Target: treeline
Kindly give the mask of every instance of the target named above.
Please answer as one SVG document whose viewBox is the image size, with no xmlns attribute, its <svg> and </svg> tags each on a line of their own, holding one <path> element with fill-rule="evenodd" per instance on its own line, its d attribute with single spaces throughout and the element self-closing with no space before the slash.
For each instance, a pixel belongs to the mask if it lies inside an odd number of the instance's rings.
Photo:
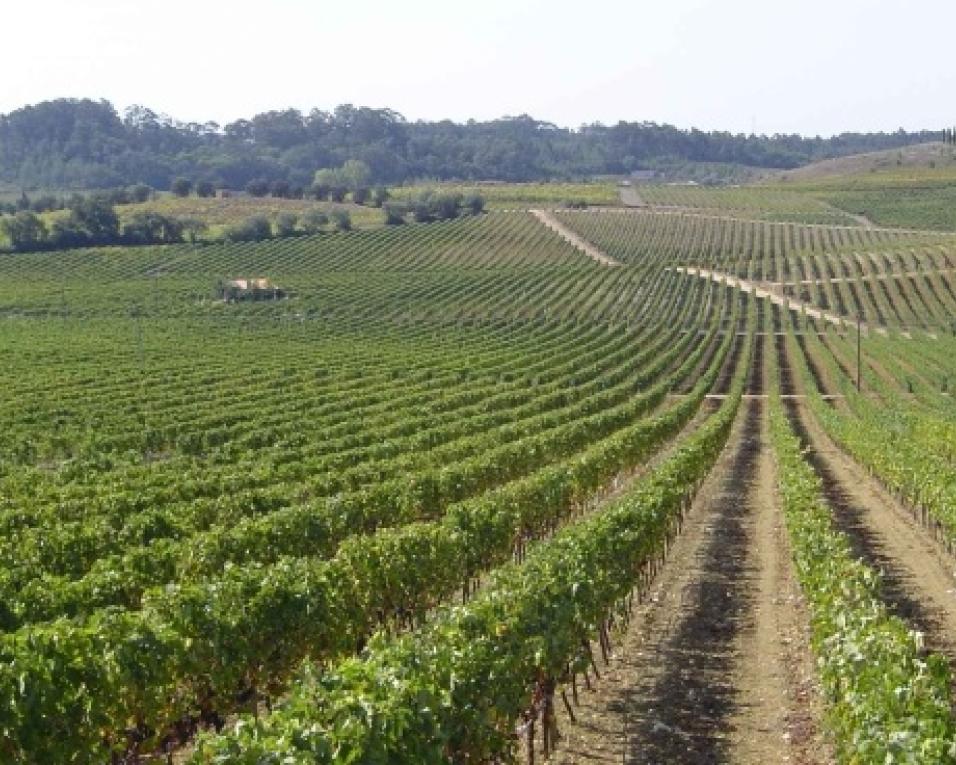
<svg viewBox="0 0 956 765">
<path fill-rule="evenodd" d="M 164 244 L 198 240 L 207 227 L 205 223 L 197 219 L 172 217 L 151 211 L 137 212 L 122 224 L 109 195 L 76 196 L 68 202 L 68 214 L 48 222 L 31 209 L 23 209 L 0 218 L 0 229 L 6 236 L 13 251 L 23 252 L 118 244 Z"/>
<path fill-rule="evenodd" d="M 32 196 L 21 190 L 19 198 L 11 202 L 0 201 L 0 215 L 13 215 L 19 212 L 27 211 L 35 213 L 43 213 L 69 209 L 77 205 L 84 199 L 84 195 L 76 193 L 61 195 L 46 193 Z M 155 190 L 146 184 L 137 184 L 129 187 L 121 187 L 98 192 L 96 196 L 114 205 L 142 203 L 154 198 Z"/>
<path fill-rule="evenodd" d="M 193 243 L 207 238 L 208 224 L 196 218 L 171 216 L 152 211 L 136 212 L 124 221 L 120 220 L 110 195 L 76 196 L 69 201 L 68 214 L 49 223 L 31 209 L 22 209 L 0 218 L 0 230 L 9 241 L 9 249 L 15 252 L 29 252 L 69 249 L 88 246 Z M 213 238 L 224 241 L 262 241 L 267 239 L 316 234 L 328 231 L 348 231 L 352 229 L 352 221 L 348 210 L 333 210 L 329 212 L 317 208 L 298 214 L 289 212 L 279 213 L 274 222 L 264 215 L 254 215 L 241 222 L 228 227 Z"/>
<path fill-rule="evenodd" d="M 848 133 L 830 138 L 806 138 L 796 135 L 759 136 L 690 130 L 648 122 L 621 122 L 611 126 L 593 124 L 572 131 L 524 115 L 485 122 L 410 122 L 392 110 L 340 106 L 330 112 L 271 111 L 222 126 L 215 123 L 181 123 L 142 107 L 131 107 L 121 117 L 107 101 L 61 99 L 23 108 L 0 117 L 0 181 L 21 188 L 110 188 L 142 183 L 167 191 L 177 178 L 190 178 L 204 189 L 246 189 L 249 184 L 289 183 L 289 188 L 310 189 L 318 168 L 342 168 L 348 160 L 360 160 L 370 169 L 369 184 L 395 184 L 414 179 L 532 181 L 620 174 L 647 167 L 661 160 L 735 163 L 752 167 L 791 168 L 816 160 L 940 139 L 941 132 Z"/>
</svg>

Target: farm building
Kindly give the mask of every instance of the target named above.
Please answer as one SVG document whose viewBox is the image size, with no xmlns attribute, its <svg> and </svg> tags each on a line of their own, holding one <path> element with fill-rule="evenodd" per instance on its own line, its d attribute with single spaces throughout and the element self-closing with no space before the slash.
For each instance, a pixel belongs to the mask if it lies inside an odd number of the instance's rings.
<svg viewBox="0 0 956 765">
<path fill-rule="evenodd" d="M 266 278 L 237 278 L 220 282 L 218 287 L 219 297 L 226 302 L 234 302 L 248 300 L 278 300 L 287 296 L 285 291 Z"/>
</svg>

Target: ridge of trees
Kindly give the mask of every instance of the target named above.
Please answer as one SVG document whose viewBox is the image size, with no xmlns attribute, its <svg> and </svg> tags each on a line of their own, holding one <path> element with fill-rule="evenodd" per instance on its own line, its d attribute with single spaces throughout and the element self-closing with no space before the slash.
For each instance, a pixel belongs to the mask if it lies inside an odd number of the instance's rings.
<svg viewBox="0 0 956 765">
<path fill-rule="evenodd" d="M 86 99 L 61 99 L 24 107 L 0 117 L 0 181 L 18 188 L 111 188 L 139 183 L 170 190 L 177 179 L 190 179 L 196 192 L 206 193 L 215 188 L 246 189 L 251 181 L 305 188 L 312 186 L 317 168 L 337 168 L 345 173 L 348 160 L 362 161 L 369 171 L 362 185 L 397 184 L 411 179 L 532 181 L 627 173 L 661 160 L 737 163 L 748 166 L 786 169 L 822 159 L 940 139 L 940 132 L 848 133 L 828 138 L 787 135 L 760 136 L 683 129 L 651 122 L 620 122 L 614 125 L 593 124 L 570 130 L 523 115 L 482 122 L 409 121 L 393 110 L 340 105 L 331 111 L 313 110 L 307 114 L 293 109 L 266 112 L 227 124 L 179 122 L 141 106 L 130 107 L 121 116 L 109 102 Z"/>
</svg>

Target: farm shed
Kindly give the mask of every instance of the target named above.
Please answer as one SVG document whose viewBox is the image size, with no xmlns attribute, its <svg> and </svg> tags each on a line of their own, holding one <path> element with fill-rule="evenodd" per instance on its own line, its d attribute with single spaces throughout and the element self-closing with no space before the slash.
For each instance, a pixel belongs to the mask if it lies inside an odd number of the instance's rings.
<svg viewBox="0 0 956 765">
<path fill-rule="evenodd" d="M 238 278 L 221 281 L 218 288 L 219 297 L 226 302 L 236 302 L 246 300 L 277 300 L 286 297 L 286 291 L 274 284 L 268 278 Z"/>
</svg>

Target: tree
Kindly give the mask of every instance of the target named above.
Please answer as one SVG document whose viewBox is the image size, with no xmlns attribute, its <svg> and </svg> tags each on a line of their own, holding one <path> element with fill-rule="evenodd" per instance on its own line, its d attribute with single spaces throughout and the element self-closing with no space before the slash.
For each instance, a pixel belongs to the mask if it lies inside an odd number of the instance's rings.
<svg viewBox="0 0 956 765">
<path fill-rule="evenodd" d="M 192 190 L 192 183 L 189 179 L 178 177 L 172 183 L 170 189 L 174 196 L 181 197 L 188 197 Z"/>
<path fill-rule="evenodd" d="M 216 188 L 214 183 L 209 180 L 201 180 L 196 183 L 196 193 L 198 197 L 207 198 L 214 197 L 216 193 Z"/>
<path fill-rule="evenodd" d="M 278 198 L 289 198 L 291 195 L 291 184 L 285 180 L 280 179 L 273 181 L 270 185 L 270 192 L 273 197 Z"/>
<path fill-rule="evenodd" d="M 154 191 L 152 187 L 146 184 L 140 183 L 132 186 L 129 190 L 128 196 L 132 202 L 139 203 L 144 203 L 153 197 Z"/>
<path fill-rule="evenodd" d="M 183 226 L 180 220 L 151 211 L 135 213 L 123 227 L 123 238 L 132 244 L 174 243 L 183 241 Z"/>
<path fill-rule="evenodd" d="M 181 226 L 183 234 L 186 240 L 191 243 L 196 243 L 202 235 L 208 230 L 208 225 L 202 220 L 195 218 L 182 218 L 179 222 Z"/>
<path fill-rule="evenodd" d="M 369 188 L 362 186 L 352 190 L 352 201 L 358 205 L 364 205 L 369 199 L 371 192 Z"/>
<path fill-rule="evenodd" d="M 403 206 L 395 204 L 384 204 L 382 208 L 384 213 L 384 221 L 386 225 L 400 225 L 405 223 L 405 216 L 408 212 Z"/>
<path fill-rule="evenodd" d="M 455 193 L 442 193 L 433 196 L 431 203 L 434 216 L 441 220 L 451 220 L 458 217 L 462 200 L 462 195 Z"/>
<path fill-rule="evenodd" d="M 255 215 L 247 219 L 242 223 L 232 226 L 225 231 L 224 238 L 228 241 L 238 242 L 245 241 L 260 241 L 268 239 L 272 237 L 272 226 L 268 218 L 262 215 Z"/>
<path fill-rule="evenodd" d="M 372 193 L 372 206 L 381 208 L 389 197 L 389 192 L 385 186 L 376 186 Z"/>
<path fill-rule="evenodd" d="M 69 219 L 74 228 L 85 235 L 90 244 L 107 244 L 114 243 L 119 240 L 119 220 L 115 210 L 109 200 L 102 197 L 86 197 L 73 204 Z"/>
<path fill-rule="evenodd" d="M 342 174 L 339 169 L 331 168 L 323 168 L 316 171 L 313 182 L 315 186 L 323 187 L 328 189 L 334 187 L 344 186 L 345 182 Z"/>
<path fill-rule="evenodd" d="M 343 184 L 351 191 L 368 185 L 372 175 L 370 167 L 363 161 L 354 159 L 350 159 L 343 164 L 339 172 Z"/>
<path fill-rule="evenodd" d="M 332 219 L 334 222 L 336 230 L 344 232 L 352 230 L 352 224 L 351 217 L 348 211 L 344 210 L 335 210 L 332 214 Z"/>
<path fill-rule="evenodd" d="M 249 181 L 246 185 L 246 191 L 250 196 L 257 197 L 263 197 L 267 195 L 269 191 L 269 183 L 264 179 L 256 179 Z"/>
<path fill-rule="evenodd" d="M 469 211 L 473 215 L 481 215 L 484 211 L 485 205 L 485 201 L 482 195 L 478 193 L 472 192 L 464 196 L 462 200 L 463 207 Z"/>
<path fill-rule="evenodd" d="M 301 219 L 301 227 L 304 232 L 310 234 L 320 233 L 329 222 L 329 217 L 327 213 L 318 208 L 312 208 L 304 213 Z"/>
<path fill-rule="evenodd" d="M 301 232 L 297 231 L 298 216 L 293 213 L 285 212 L 279 215 L 276 220 L 275 235 L 278 237 L 287 237 L 294 236 Z"/>
<path fill-rule="evenodd" d="M 47 233 L 47 228 L 43 221 L 33 212 L 21 211 L 12 216 L 8 216 L 0 219 L 0 228 L 6 235 L 10 242 L 12 248 L 17 251 L 28 251 L 41 248 L 46 241 Z"/>
</svg>

